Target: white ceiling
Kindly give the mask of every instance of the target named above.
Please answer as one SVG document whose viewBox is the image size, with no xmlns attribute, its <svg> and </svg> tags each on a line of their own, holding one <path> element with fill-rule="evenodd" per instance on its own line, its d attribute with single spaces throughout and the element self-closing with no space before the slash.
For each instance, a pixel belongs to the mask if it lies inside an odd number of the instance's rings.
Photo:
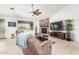
<svg viewBox="0 0 79 59">
<path fill-rule="evenodd" d="M 67 5 L 64 4 L 34 4 L 34 8 L 35 10 L 38 9 L 43 13 L 39 15 L 41 16 L 36 17 L 38 16 L 32 16 L 32 14 L 28 12 L 31 12 L 31 4 L 0 4 L 0 15 L 12 15 L 15 11 L 15 16 L 17 17 L 21 17 L 33 19 L 33 18 L 36 19 L 41 19 L 45 18 L 50 17 L 60 10 Z M 11 11 L 10 8 L 11 7 L 15 8 L 14 9 L 14 11 Z"/>
</svg>

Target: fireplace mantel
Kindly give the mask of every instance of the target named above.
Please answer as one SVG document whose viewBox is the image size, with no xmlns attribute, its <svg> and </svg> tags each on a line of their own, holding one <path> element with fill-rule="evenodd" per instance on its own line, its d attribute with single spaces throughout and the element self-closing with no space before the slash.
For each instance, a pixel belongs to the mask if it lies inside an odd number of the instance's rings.
<svg viewBox="0 0 79 59">
<path fill-rule="evenodd" d="M 40 27 L 40 29 L 39 29 L 42 36 L 48 37 L 49 33 L 49 28 L 50 30 L 49 26 L 50 28 L 49 23 L 49 18 L 44 19 L 39 21 L 40 25 L 39 23 Z"/>
</svg>

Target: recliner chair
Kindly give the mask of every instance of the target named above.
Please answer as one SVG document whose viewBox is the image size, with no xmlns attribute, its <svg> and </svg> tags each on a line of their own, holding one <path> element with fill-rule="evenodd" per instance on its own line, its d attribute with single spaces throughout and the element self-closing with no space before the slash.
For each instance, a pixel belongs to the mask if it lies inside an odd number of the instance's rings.
<svg viewBox="0 0 79 59">
<path fill-rule="evenodd" d="M 50 55 L 52 51 L 52 42 L 49 40 L 42 42 L 41 42 L 33 37 L 32 35 L 30 39 L 29 37 L 27 43 L 28 41 L 28 48 L 23 48 L 23 54 L 26 55 Z"/>
</svg>

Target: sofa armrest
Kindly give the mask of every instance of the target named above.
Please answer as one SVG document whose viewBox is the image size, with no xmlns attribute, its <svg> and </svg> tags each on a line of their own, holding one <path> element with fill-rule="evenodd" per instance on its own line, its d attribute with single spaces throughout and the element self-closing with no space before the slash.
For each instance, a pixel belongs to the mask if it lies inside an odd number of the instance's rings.
<svg viewBox="0 0 79 59">
<path fill-rule="evenodd" d="M 51 40 L 47 40 L 43 42 L 42 41 L 41 45 L 42 47 L 45 43 L 49 42 L 52 43 L 52 41 Z"/>
<path fill-rule="evenodd" d="M 42 43 L 41 44 L 42 49 L 43 51 L 43 55 L 50 55 L 52 51 L 52 43 L 49 39 L 48 41 L 46 41 Z"/>
<path fill-rule="evenodd" d="M 40 44 L 43 48 L 43 46 L 44 44 L 48 42 L 49 41 L 45 41 Z"/>
</svg>

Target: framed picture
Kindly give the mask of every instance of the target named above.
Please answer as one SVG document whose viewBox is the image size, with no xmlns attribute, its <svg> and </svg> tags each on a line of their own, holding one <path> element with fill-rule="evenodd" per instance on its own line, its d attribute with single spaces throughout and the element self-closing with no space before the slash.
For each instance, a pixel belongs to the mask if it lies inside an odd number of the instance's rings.
<svg viewBox="0 0 79 59">
<path fill-rule="evenodd" d="M 8 22 L 8 27 L 16 27 L 16 22 Z"/>
</svg>

